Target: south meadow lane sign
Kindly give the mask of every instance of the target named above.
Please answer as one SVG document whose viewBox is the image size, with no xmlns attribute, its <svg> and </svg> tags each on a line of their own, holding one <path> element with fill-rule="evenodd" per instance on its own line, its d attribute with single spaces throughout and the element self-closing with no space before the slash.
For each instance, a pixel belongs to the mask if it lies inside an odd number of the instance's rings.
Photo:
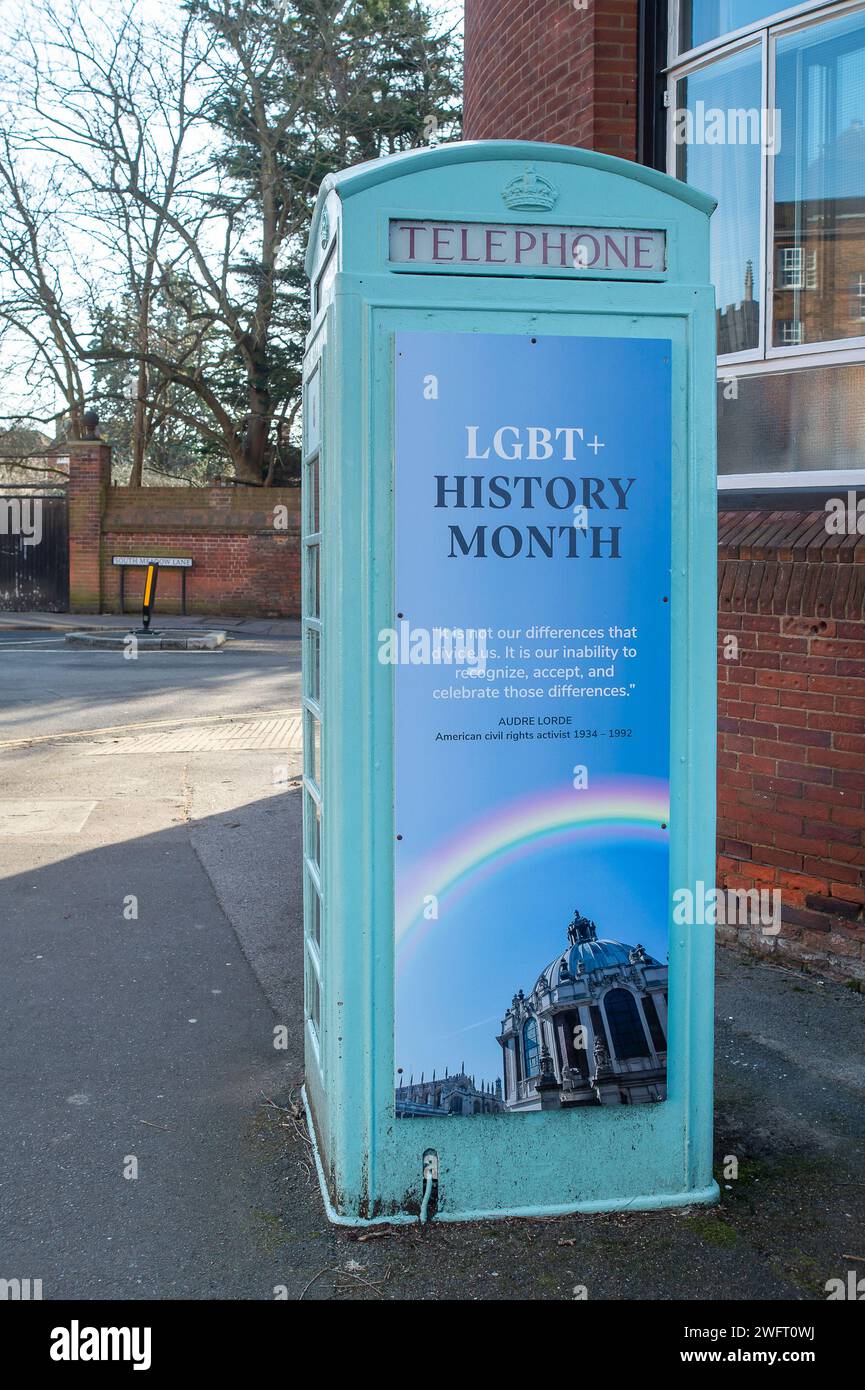
<svg viewBox="0 0 865 1390">
<path fill-rule="evenodd" d="M 112 558 L 112 565 L 119 567 L 143 567 L 151 565 L 158 565 L 163 568 L 192 569 L 193 561 L 191 557 L 126 556 L 114 556 Z"/>
</svg>

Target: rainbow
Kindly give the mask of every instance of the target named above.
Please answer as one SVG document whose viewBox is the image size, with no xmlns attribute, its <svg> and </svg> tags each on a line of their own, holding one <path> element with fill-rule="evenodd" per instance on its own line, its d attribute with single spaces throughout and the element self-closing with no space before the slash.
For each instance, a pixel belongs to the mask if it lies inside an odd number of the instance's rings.
<svg viewBox="0 0 865 1390">
<path fill-rule="evenodd" d="M 547 791 L 504 804 L 492 814 L 464 827 L 440 844 L 406 873 L 398 872 L 395 935 L 398 974 L 402 972 L 426 938 L 436 928 L 436 921 L 425 918 L 423 910 L 425 896 L 434 894 L 438 900 L 439 920 L 443 907 L 451 908 L 500 870 L 523 859 L 563 845 L 586 846 L 602 843 L 619 844 L 632 841 L 661 845 L 668 844 L 669 782 L 661 779 L 632 777 L 603 779 L 589 790 Z"/>
</svg>

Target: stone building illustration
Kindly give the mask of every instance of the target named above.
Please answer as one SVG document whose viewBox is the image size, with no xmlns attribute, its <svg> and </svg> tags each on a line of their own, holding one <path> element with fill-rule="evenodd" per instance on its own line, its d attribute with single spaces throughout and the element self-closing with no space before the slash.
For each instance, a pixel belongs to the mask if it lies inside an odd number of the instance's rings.
<svg viewBox="0 0 865 1390">
<path fill-rule="evenodd" d="M 396 1114 L 399 1119 L 426 1116 L 465 1116 L 503 1113 L 502 1083 L 499 1078 L 494 1083 L 482 1082 L 477 1086 L 474 1077 L 466 1074 L 464 1062 L 459 1072 L 436 1079 L 435 1071 L 431 1081 L 424 1080 L 423 1074 L 419 1083 L 410 1078 L 409 1084 L 397 1086 L 395 1096 Z"/>
<path fill-rule="evenodd" d="M 596 924 L 576 912 L 567 932 L 568 947 L 541 972 L 528 997 L 520 989 L 505 1014 L 498 1040 L 504 1052 L 504 1109 L 509 1112 L 555 1109 L 576 1106 L 636 1104 L 666 1099 L 667 1005 L 668 967 L 650 956 L 640 944 L 630 946 L 616 940 L 598 939 Z"/>
</svg>

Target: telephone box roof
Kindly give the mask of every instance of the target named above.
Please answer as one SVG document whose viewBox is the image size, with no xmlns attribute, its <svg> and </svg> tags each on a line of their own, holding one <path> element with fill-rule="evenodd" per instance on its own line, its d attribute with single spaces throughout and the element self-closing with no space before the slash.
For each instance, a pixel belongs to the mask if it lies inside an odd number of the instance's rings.
<svg viewBox="0 0 865 1390">
<path fill-rule="evenodd" d="M 453 142 L 401 152 L 361 163 L 325 177 L 321 184 L 316 204 L 306 258 L 307 273 L 311 274 L 313 254 L 317 242 L 319 222 L 327 195 L 334 190 L 342 202 L 377 185 L 420 172 L 456 165 L 495 161 L 525 161 L 535 164 L 547 162 L 572 165 L 617 175 L 664 193 L 710 216 L 717 204 L 717 199 L 671 176 L 632 161 L 568 145 L 506 140 Z"/>
</svg>

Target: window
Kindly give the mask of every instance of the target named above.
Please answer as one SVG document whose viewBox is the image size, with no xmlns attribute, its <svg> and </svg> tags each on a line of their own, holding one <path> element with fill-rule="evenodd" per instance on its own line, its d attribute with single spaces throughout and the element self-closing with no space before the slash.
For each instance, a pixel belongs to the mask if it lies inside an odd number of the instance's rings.
<svg viewBox="0 0 865 1390">
<path fill-rule="evenodd" d="M 607 992 L 603 1001 L 610 1036 L 616 1059 L 623 1059 L 649 1056 L 649 1047 L 640 1017 L 637 1001 L 632 993 L 625 989 L 614 989 Z"/>
<path fill-rule="evenodd" d="M 678 177 L 714 194 L 719 205 L 710 222 L 711 272 L 716 288 L 718 312 L 718 351 L 722 356 L 760 349 L 761 216 L 761 154 L 759 142 L 715 143 L 704 124 L 707 113 L 760 108 L 762 76 L 760 49 L 755 44 L 681 78 L 676 84 L 673 136 L 676 154 L 675 171 Z"/>
<path fill-rule="evenodd" d="M 802 288 L 802 248 L 798 246 L 784 248 L 781 253 L 778 276 L 778 282 L 782 288 Z"/>
<path fill-rule="evenodd" d="M 667 1047 L 666 1039 L 654 999 L 651 995 L 645 995 L 642 999 L 643 1011 L 655 1051 L 659 1053 L 665 1052 Z"/>
<path fill-rule="evenodd" d="M 802 321 L 797 319 L 790 320 L 780 320 L 776 326 L 778 333 L 777 341 L 785 346 L 804 343 L 804 326 Z"/>
<path fill-rule="evenodd" d="M 852 264 L 861 264 L 865 250 L 865 15 L 859 10 L 835 19 L 777 35 L 775 42 L 775 102 L 781 114 L 782 139 L 773 162 L 775 245 L 782 246 L 791 238 L 823 267 L 822 283 L 819 292 L 810 292 L 801 275 L 796 285 L 775 287 L 772 309 L 775 345 L 784 343 L 783 328 L 791 309 L 803 332 L 794 342 L 825 343 L 859 335 L 862 330 L 846 315 L 846 289 Z"/>
<path fill-rule="evenodd" d="M 783 472 L 759 468 L 748 485 L 808 484 L 807 473 L 838 474 L 842 468 L 827 444 L 816 459 L 808 444 L 811 434 L 777 412 L 803 394 L 793 380 L 785 390 L 779 380 L 809 372 L 808 395 L 822 417 L 833 414 L 848 386 L 842 368 L 865 363 L 865 8 L 862 0 L 789 0 L 670 0 L 668 169 L 719 198 L 711 229 L 711 271 L 717 294 L 719 402 L 730 417 L 745 393 L 751 410 L 774 419 L 780 436 L 787 440 Z M 723 430 L 718 434 L 721 486 L 740 486 L 744 462 Z M 848 410 L 844 419 L 858 431 L 845 452 L 859 460 L 851 482 L 865 483 L 865 414 Z"/>
<path fill-rule="evenodd" d="M 718 458 L 728 471 L 734 467 L 738 476 L 751 475 L 763 486 L 769 475 L 781 478 L 795 472 L 810 473 L 813 481 L 834 487 L 854 486 L 861 474 L 865 433 L 865 365 L 851 364 L 744 376 L 730 385 L 723 380 L 718 387 Z"/>
<path fill-rule="evenodd" d="M 540 1052 L 537 1021 L 531 1018 L 525 1025 L 523 1031 L 523 1044 L 526 1078 L 540 1074 Z"/>
<path fill-rule="evenodd" d="M 680 37 L 682 50 L 697 47 L 723 35 L 753 24 L 787 7 L 783 0 L 683 0 L 680 16 Z"/>
</svg>

